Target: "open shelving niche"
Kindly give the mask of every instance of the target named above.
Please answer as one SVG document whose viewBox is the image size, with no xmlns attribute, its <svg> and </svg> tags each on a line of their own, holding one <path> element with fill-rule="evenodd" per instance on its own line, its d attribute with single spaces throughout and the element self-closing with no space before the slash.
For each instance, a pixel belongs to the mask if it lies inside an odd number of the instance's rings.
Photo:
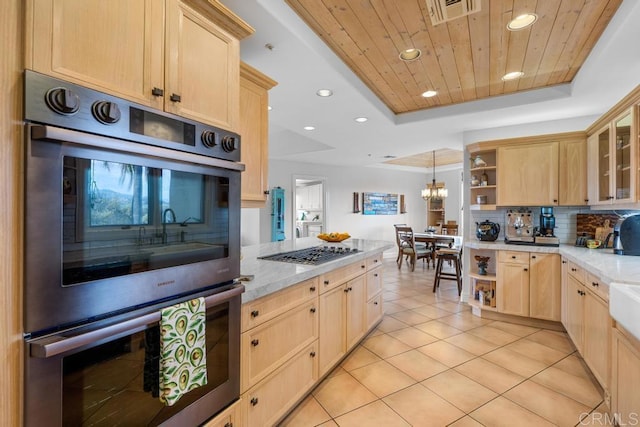
<svg viewBox="0 0 640 427">
<path fill-rule="evenodd" d="M 486 163 L 486 166 L 475 167 L 472 162 L 470 169 L 470 181 L 473 174 L 480 180 L 481 175 L 485 172 L 488 178 L 487 185 L 470 185 L 470 210 L 496 210 L 496 192 L 497 187 L 496 182 L 497 178 L 496 155 L 496 148 L 489 150 L 483 150 L 471 152 L 470 153 L 472 159 L 479 155 Z M 478 203 L 478 196 L 482 195 L 486 196 L 486 203 Z"/>
<path fill-rule="evenodd" d="M 470 260 L 469 269 L 469 284 L 470 284 L 468 304 L 475 310 L 479 309 L 491 311 L 497 311 L 496 304 L 496 284 L 497 254 L 496 250 L 488 249 L 469 249 Z M 478 272 L 477 262 L 474 257 L 477 255 L 490 257 L 486 271 L 487 275 L 480 275 Z"/>
</svg>

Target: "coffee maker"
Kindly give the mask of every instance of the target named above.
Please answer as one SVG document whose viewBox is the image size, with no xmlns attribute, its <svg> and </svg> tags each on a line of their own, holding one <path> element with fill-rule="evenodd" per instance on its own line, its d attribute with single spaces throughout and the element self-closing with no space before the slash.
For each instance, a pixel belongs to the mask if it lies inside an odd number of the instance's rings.
<svg viewBox="0 0 640 427">
<path fill-rule="evenodd" d="M 559 239 L 554 235 L 555 223 L 555 217 L 553 213 L 553 207 L 541 207 L 541 211 L 539 221 L 539 225 L 535 234 L 534 240 L 536 244 L 545 245 L 552 245 L 556 246 L 559 245 Z"/>
<path fill-rule="evenodd" d="M 505 234 L 505 243 L 526 244 L 526 243 L 530 244 L 534 242 L 533 223 L 533 218 L 530 210 L 525 208 L 518 209 L 507 209 L 505 221 L 506 225 Z"/>
</svg>

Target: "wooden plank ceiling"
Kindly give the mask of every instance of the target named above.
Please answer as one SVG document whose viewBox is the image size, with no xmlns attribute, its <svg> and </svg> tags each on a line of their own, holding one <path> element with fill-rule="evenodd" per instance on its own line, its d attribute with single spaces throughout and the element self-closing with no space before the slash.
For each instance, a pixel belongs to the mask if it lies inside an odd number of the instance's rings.
<svg viewBox="0 0 640 427">
<path fill-rule="evenodd" d="M 289 5 L 394 113 L 399 114 L 570 82 L 574 77 L 620 4 L 621 0 L 482 0 L 479 12 L 433 26 L 425 0 L 285 0 Z M 510 31 L 506 28 L 508 21 L 526 12 L 535 12 L 539 17 L 532 27 L 518 31 Z M 423 54 L 415 61 L 402 61 L 398 53 L 407 48 L 419 48 Z M 524 77 L 506 83 L 501 77 L 511 71 L 523 71 Z M 428 89 L 439 93 L 430 99 L 420 95 Z"/>
</svg>

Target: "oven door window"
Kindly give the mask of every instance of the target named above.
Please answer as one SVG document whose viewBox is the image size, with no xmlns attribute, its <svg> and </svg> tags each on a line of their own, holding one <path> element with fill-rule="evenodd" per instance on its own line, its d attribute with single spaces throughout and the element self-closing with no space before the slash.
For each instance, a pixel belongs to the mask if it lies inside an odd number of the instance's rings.
<svg viewBox="0 0 640 427">
<path fill-rule="evenodd" d="M 140 160 L 133 164 L 106 159 L 68 157 L 64 158 L 63 195 L 63 284 L 66 286 L 139 272 L 229 257 L 229 208 L 228 204 L 229 178 L 223 174 L 216 174 L 214 168 L 189 167 L 171 163 Z"/>
<path fill-rule="evenodd" d="M 160 424 L 203 396 L 219 388 L 230 379 L 229 303 L 225 303 L 207 311 L 206 341 L 207 385 L 195 389 L 183 396 L 172 406 L 165 406 L 158 398 L 159 376 L 159 324 L 153 324 L 143 331 L 64 357 L 63 362 L 63 426 L 112 426 L 116 425 L 151 426 Z"/>
</svg>

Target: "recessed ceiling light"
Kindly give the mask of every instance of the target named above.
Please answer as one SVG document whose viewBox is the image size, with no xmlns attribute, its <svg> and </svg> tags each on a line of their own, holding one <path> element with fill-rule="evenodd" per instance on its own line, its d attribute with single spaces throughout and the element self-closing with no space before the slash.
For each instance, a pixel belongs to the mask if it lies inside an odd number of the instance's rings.
<svg viewBox="0 0 640 427">
<path fill-rule="evenodd" d="M 523 76 L 524 74 L 524 72 L 520 71 L 513 71 L 515 72 L 510 72 L 506 74 L 502 77 L 502 80 L 505 81 L 514 80 L 519 78 Z"/>
<path fill-rule="evenodd" d="M 363 123 L 367 121 L 369 119 L 366 117 L 358 117 L 354 119 L 355 121 L 359 123 Z"/>
<path fill-rule="evenodd" d="M 318 96 L 323 97 L 328 97 L 333 95 L 333 92 L 329 89 L 319 89 L 316 93 Z"/>
<path fill-rule="evenodd" d="M 507 28 L 512 31 L 516 31 L 521 30 L 528 27 L 534 23 L 539 17 L 534 13 L 526 13 L 521 15 L 520 15 L 515 18 L 508 23 Z"/>
<path fill-rule="evenodd" d="M 429 90 L 422 93 L 421 96 L 427 98 L 433 97 L 437 95 L 437 92 L 433 90 Z"/>
<path fill-rule="evenodd" d="M 421 51 L 418 49 L 414 48 L 410 48 L 402 51 L 399 55 L 400 59 L 404 60 L 405 61 L 411 61 L 416 59 L 421 56 Z"/>
<path fill-rule="evenodd" d="M 306 126 L 302 129 L 309 131 L 315 130 L 315 127 L 313 126 Z"/>
</svg>

